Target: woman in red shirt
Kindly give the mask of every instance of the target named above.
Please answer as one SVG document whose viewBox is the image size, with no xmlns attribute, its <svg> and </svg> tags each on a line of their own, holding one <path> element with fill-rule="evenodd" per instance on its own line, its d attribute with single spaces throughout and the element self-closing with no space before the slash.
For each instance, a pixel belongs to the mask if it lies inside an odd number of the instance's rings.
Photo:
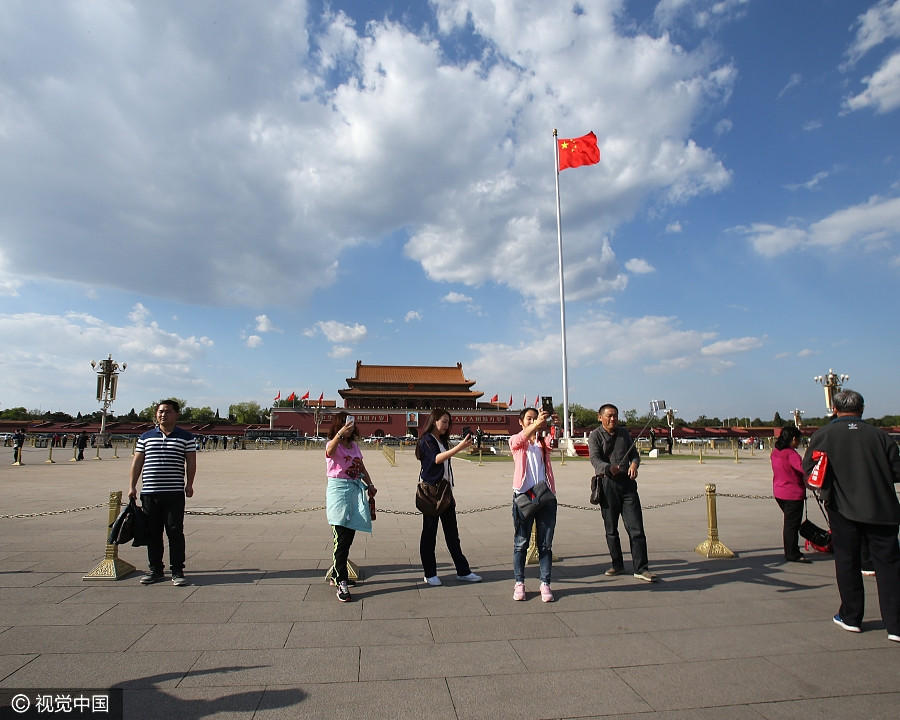
<svg viewBox="0 0 900 720">
<path fill-rule="evenodd" d="M 796 449 L 799 445 L 801 434 L 798 428 L 790 425 L 782 429 L 771 455 L 771 462 L 773 470 L 773 494 L 784 514 L 783 539 L 785 560 L 789 562 L 811 563 L 809 559 L 801 553 L 798 547 L 799 529 L 802 520 L 806 491 L 801 458 Z"/>
</svg>

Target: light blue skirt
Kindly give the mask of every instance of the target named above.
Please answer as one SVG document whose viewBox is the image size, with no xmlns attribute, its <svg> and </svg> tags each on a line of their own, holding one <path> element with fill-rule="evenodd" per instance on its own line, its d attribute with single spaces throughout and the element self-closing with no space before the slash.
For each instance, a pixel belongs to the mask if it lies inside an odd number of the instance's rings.
<svg viewBox="0 0 900 720">
<path fill-rule="evenodd" d="M 365 483 L 359 480 L 329 477 L 327 481 L 326 494 L 326 516 L 329 524 L 341 526 L 355 530 L 372 533 L 372 523 Z"/>
</svg>

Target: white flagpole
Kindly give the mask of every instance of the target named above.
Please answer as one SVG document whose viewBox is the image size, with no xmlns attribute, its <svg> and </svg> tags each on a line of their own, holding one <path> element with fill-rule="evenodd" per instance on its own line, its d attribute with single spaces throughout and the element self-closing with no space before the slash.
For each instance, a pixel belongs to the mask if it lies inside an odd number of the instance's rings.
<svg viewBox="0 0 900 720">
<path fill-rule="evenodd" d="M 564 283 L 563 262 L 559 182 L 559 151 L 557 139 L 557 129 L 553 129 L 554 149 L 554 165 L 556 188 L 556 202 L 558 250 L 559 284 L 561 327 L 562 375 L 563 393 L 563 436 L 567 441 L 570 436 L 568 402 L 567 363 Z"/>
</svg>

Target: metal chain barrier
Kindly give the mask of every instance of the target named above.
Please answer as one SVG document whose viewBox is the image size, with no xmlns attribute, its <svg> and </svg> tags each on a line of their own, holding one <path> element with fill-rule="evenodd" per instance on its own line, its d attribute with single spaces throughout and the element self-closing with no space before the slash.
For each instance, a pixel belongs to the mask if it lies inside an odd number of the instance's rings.
<svg viewBox="0 0 900 720">
<path fill-rule="evenodd" d="M 322 511 L 326 509 L 324 505 L 305 508 L 298 508 L 264 511 L 243 512 L 239 511 L 206 511 L 185 509 L 185 515 L 206 516 L 241 517 L 283 515 Z M 106 502 L 98 504 L 65 509 L 24 514 L 0 515 L 0 520 L 11 519 L 32 518 L 65 514 L 95 509 L 106 506 Z M 689 502 L 705 497 L 705 492 L 667 502 L 641 506 L 643 510 L 659 509 Z M 772 500 L 772 495 L 729 493 L 717 493 L 718 497 L 757 500 Z M 458 515 L 473 514 L 509 508 L 509 502 L 497 505 L 456 511 Z M 420 514 L 418 510 L 399 510 L 378 507 L 377 513 L 414 516 Z M 559 507 L 571 509 L 596 512 L 601 510 L 600 506 L 589 506 L 558 503 Z"/>
<path fill-rule="evenodd" d="M 59 510 L 47 511 L 35 513 L 4 515 L 0 515 L 0 519 L 8 519 L 31 518 L 54 515 L 58 515 L 95 509 L 106 506 L 107 502 L 94 505 Z"/>
</svg>

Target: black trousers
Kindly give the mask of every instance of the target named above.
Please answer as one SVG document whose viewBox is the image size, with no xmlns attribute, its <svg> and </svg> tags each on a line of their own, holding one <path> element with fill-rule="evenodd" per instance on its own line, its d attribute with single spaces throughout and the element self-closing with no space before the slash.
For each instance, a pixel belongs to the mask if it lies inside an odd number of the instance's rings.
<svg viewBox="0 0 900 720">
<path fill-rule="evenodd" d="M 185 541 L 183 527 L 185 496 L 183 492 L 163 492 L 157 493 L 141 494 L 141 500 L 144 511 L 148 517 L 148 563 L 151 571 L 163 573 L 163 530 L 165 530 L 169 546 L 169 563 L 171 572 L 178 573 L 183 572 L 185 561 Z"/>
<path fill-rule="evenodd" d="M 798 549 L 799 535 L 799 529 L 803 518 L 804 500 L 783 500 L 776 497 L 776 501 L 783 512 L 784 517 L 783 526 L 783 536 L 784 558 L 789 561 L 798 559 L 802 554 Z"/>
<path fill-rule="evenodd" d="M 614 478 L 603 477 L 603 486 L 608 506 L 602 508 L 607 543 L 613 567 L 622 570 L 624 566 L 624 559 L 618 529 L 619 518 L 621 517 L 629 537 L 634 574 L 648 570 L 649 564 L 646 538 L 643 525 L 642 513 L 636 481 L 625 476 Z"/>
<path fill-rule="evenodd" d="M 829 509 L 828 514 L 832 534 L 836 579 L 841 601 L 840 616 L 848 624 L 858 626 L 862 623 L 865 605 L 864 584 L 861 574 L 860 548 L 862 537 L 867 540 L 874 569 L 882 618 L 889 634 L 900 635 L 900 549 L 897 525 L 879 525 L 849 520 L 835 510 Z"/>
<path fill-rule="evenodd" d="M 332 525 L 333 537 L 333 562 L 330 574 L 337 582 L 346 582 L 348 579 L 348 573 L 347 564 L 351 545 L 355 536 L 355 530 L 342 526 L 336 525 Z"/>
<path fill-rule="evenodd" d="M 469 564 L 461 549 L 454 501 L 449 509 L 439 516 L 423 516 L 423 525 L 420 540 L 420 555 L 425 578 L 437 576 L 437 566 L 435 553 L 438 523 L 441 524 L 448 549 L 455 565 L 457 575 L 464 576 L 472 573 Z"/>
</svg>

